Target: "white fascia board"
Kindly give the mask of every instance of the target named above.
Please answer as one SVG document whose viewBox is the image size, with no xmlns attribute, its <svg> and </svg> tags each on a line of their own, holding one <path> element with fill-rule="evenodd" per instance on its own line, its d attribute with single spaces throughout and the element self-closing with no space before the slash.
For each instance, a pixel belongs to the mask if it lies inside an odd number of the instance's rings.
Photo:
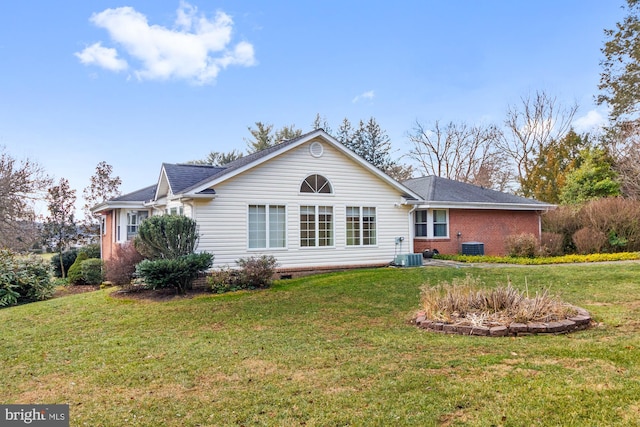
<svg viewBox="0 0 640 427">
<path fill-rule="evenodd" d="M 91 209 L 91 213 L 98 213 L 109 210 L 116 209 L 145 209 L 145 203 L 141 201 L 117 201 L 115 202 L 105 202 L 98 205 Z"/>
<path fill-rule="evenodd" d="M 161 168 L 160 175 L 159 177 L 155 195 L 154 196 L 154 200 L 158 200 L 158 199 L 163 197 L 167 195 L 166 194 L 160 195 L 159 193 L 161 189 L 163 180 L 166 182 L 167 188 L 168 189 L 167 193 L 171 193 L 172 192 L 170 183 L 167 176 L 165 168 L 163 163 Z"/>
<path fill-rule="evenodd" d="M 469 202 L 436 202 L 438 201 L 429 202 L 422 200 L 411 204 L 416 205 L 416 209 L 469 209 L 492 210 L 506 210 L 529 211 L 546 211 L 555 209 L 558 206 L 550 204 L 527 204 L 523 203 L 519 204 L 491 203 Z"/>
</svg>

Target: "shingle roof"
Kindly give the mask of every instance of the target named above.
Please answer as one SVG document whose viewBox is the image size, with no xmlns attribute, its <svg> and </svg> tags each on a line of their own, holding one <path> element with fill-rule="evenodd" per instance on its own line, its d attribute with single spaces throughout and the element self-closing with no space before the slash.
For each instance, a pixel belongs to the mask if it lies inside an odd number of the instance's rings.
<svg viewBox="0 0 640 427">
<path fill-rule="evenodd" d="M 178 194 L 182 192 L 186 189 L 202 181 L 206 180 L 224 170 L 224 167 L 216 167 L 208 165 L 182 164 L 175 164 L 163 163 L 163 167 L 167 176 L 171 189 L 174 194 Z"/>
<path fill-rule="evenodd" d="M 404 185 L 422 197 L 425 201 L 434 202 L 489 203 L 494 204 L 521 204 L 546 206 L 547 204 L 535 200 L 493 190 L 470 184 L 435 176 L 425 176 L 427 177 L 416 178 L 403 182 Z"/>
<path fill-rule="evenodd" d="M 110 200 L 115 202 L 120 201 L 124 202 L 147 201 L 152 200 L 155 196 L 157 185 L 155 184 L 148 187 L 114 198 Z"/>
</svg>

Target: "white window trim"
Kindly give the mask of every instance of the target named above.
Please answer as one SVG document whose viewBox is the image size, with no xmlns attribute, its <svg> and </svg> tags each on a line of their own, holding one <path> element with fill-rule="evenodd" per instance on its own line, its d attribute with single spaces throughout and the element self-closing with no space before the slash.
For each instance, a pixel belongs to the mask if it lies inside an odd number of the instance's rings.
<svg viewBox="0 0 640 427">
<path fill-rule="evenodd" d="M 365 205 L 347 205 L 345 208 L 345 248 L 373 248 L 378 247 L 379 243 L 379 229 L 378 224 L 379 210 L 377 206 Z M 360 235 L 359 240 L 359 244 L 348 244 L 347 229 L 347 208 L 359 208 L 359 229 Z M 376 244 L 364 244 L 364 229 L 363 212 L 363 208 L 373 208 L 375 211 L 375 228 L 376 234 L 375 233 Z"/>
<path fill-rule="evenodd" d="M 302 238 L 301 233 L 302 231 L 300 225 L 300 209 L 298 213 L 298 229 L 299 237 L 298 242 L 301 250 L 311 250 L 334 249 L 336 248 L 336 233 L 335 229 L 336 223 L 336 210 L 335 206 L 329 205 L 324 205 L 304 204 L 299 207 L 313 207 L 315 211 L 315 246 L 303 246 L 301 243 Z M 332 245 L 319 246 L 319 242 L 320 238 L 319 234 L 319 207 L 327 208 L 331 208 L 331 212 L 332 218 L 331 225 Z"/>
<path fill-rule="evenodd" d="M 247 215 L 246 220 L 246 247 L 248 252 L 265 251 L 284 251 L 288 250 L 288 234 L 287 230 L 288 218 L 288 206 L 284 203 L 247 203 L 245 211 Z M 249 206 L 264 206 L 266 214 L 265 235 L 265 240 L 266 246 L 264 247 L 254 248 L 250 247 L 249 226 L 250 222 L 249 215 Z M 284 206 L 284 217 L 285 221 L 284 226 L 284 246 L 270 247 L 269 245 L 270 241 L 269 237 L 270 233 L 269 208 L 272 206 Z"/>
<path fill-rule="evenodd" d="M 317 172 L 313 172 L 306 175 L 304 179 L 301 180 L 298 186 L 298 195 L 305 197 L 315 196 L 328 197 L 335 197 L 335 189 L 330 179 L 326 175 Z M 301 191 L 303 183 L 310 177 L 314 175 L 318 175 L 323 177 L 327 182 L 331 191 L 329 193 L 307 192 L 303 192 Z"/>
<path fill-rule="evenodd" d="M 439 208 L 435 209 L 431 208 L 429 209 L 418 209 L 412 217 L 413 224 L 412 225 L 414 230 L 413 231 L 416 239 L 430 240 L 437 239 L 450 239 L 450 224 L 449 209 L 443 208 Z M 446 236 L 434 236 L 434 216 L 433 211 L 445 211 L 446 219 Z M 416 221 L 417 211 L 424 211 L 427 210 L 427 236 L 418 236 L 415 232 Z"/>
</svg>

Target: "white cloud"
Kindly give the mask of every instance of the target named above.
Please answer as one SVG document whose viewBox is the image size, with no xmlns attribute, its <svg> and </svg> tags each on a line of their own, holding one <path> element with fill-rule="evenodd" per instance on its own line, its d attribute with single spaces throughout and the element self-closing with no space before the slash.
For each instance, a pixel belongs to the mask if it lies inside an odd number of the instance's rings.
<svg viewBox="0 0 640 427">
<path fill-rule="evenodd" d="M 369 90 L 371 91 L 368 91 L 356 96 L 357 97 L 353 98 L 352 103 L 356 103 L 360 101 L 361 100 L 371 100 L 373 99 L 375 95 L 373 90 Z"/>
<path fill-rule="evenodd" d="M 79 58 L 80 62 L 86 65 L 96 65 L 109 70 L 117 72 L 127 69 L 128 65 L 126 61 L 119 58 L 116 49 L 103 47 L 99 41 L 90 46 L 86 47 L 83 51 L 74 53 Z"/>
<path fill-rule="evenodd" d="M 574 120 L 573 124 L 575 131 L 579 133 L 588 132 L 600 129 L 607 123 L 607 119 L 599 112 L 595 110 L 590 110 L 587 114 L 578 118 Z"/>
<path fill-rule="evenodd" d="M 199 13 L 196 7 L 182 1 L 177 11 L 174 28 L 167 28 L 162 26 L 149 24 L 146 16 L 131 7 L 108 9 L 92 15 L 90 20 L 94 25 L 107 30 L 112 41 L 138 65 L 133 74 L 140 80 L 154 80 L 181 79 L 201 84 L 209 84 L 214 82 L 219 72 L 231 65 L 251 66 L 256 64 L 253 46 L 247 42 L 240 42 L 230 47 L 233 23 L 232 18 L 223 12 L 218 12 L 211 19 Z M 92 62 L 109 69 L 98 62 Z M 76 56 L 83 55 L 86 50 Z"/>
</svg>

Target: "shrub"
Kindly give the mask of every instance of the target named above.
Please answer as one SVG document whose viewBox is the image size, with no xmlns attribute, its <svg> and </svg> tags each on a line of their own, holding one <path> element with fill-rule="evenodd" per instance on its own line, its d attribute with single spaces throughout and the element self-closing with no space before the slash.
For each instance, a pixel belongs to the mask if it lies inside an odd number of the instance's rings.
<svg viewBox="0 0 640 427">
<path fill-rule="evenodd" d="M 100 244 L 88 244 L 78 249 L 78 253 L 84 253 L 87 255 L 87 259 L 96 258 L 100 258 L 101 256 Z"/>
<path fill-rule="evenodd" d="M 241 269 L 240 270 L 238 279 L 241 284 L 249 288 L 264 288 L 271 285 L 277 262 L 276 257 L 264 255 L 260 257 L 256 257 L 242 258 L 236 261 L 236 262 Z"/>
<path fill-rule="evenodd" d="M 192 219 L 181 215 L 161 215 L 148 218 L 141 222 L 135 242 L 136 247 L 141 254 L 146 257 L 152 259 L 172 259 L 191 254 L 193 253 L 198 239 L 197 226 L 196 222 Z"/>
<path fill-rule="evenodd" d="M 530 233 L 523 233 L 521 234 L 507 236 L 505 240 L 505 248 L 509 256 L 518 257 L 534 257 L 538 250 L 538 242 L 536 237 Z"/>
<path fill-rule="evenodd" d="M 169 288 L 175 288 L 177 293 L 184 294 L 186 290 L 191 288 L 192 283 L 199 273 L 205 271 L 211 266 L 213 259 L 213 255 L 205 252 L 197 254 L 190 254 L 171 259 L 144 260 L 136 266 L 136 274 L 143 280 L 147 287 L 152 289 Z"/>
<path fill-rule="evenodd" d="M 114 252 L 114 256 L 104 263 L 105 279 L 114 284 L 124 286 L 130 285 L 136 270 L 136 265 L 144 259 L 142 255 L 137 251 L 132 242 L 126 242 L 125 244 L 117 245 Z"/>
<path fill-rule="evenodd" d="M 573 234 L 573 240 L 578 254 L 591 254 L 600 253 L 607 243 L 607 236 L 602 232 L 588 227 L 584 227 Z"/>
<path fill-rule="evenodd" d="M 632 251 L 640 250 L 640 201 L 615 197 L 595 200 L 589 202 L 583 205 L 580 211 L 579 216 L 584 227 L 598 232 L 599 236 L 606 236 L 604 245 L 601 250 L 609 252 Z"/>
<path fill-rule="evenodd" d="M 562 253 L 572 253 L 576 250 L 572 238 L 573 234 L 582 227 L 578 214 L 579 210 L 574 206 L 561 206 L 556 209 L 545 212 L 541 218 L 543 232 L 557 233 L 562 235 Z"/>
<path fill-rule="evenodd" d="M 239 272 L 228 267 L 225 267 L 211 272 L 207 279 L 207 283 L 210 287 L 211 291 L 218 294 L 240 290 L 243 288 L 238 279 L 239 275 Z"/>
<path fill-rule="evenodd" d="M 560 256 L 564 254 L 563 248 L 565 247 L 563 243 L 564 239 L 563 235 L 559 233 L 543 232 L 541 235 L 541 247 L 540 254 L 543 256 Z"/>
<path fill-rule="evenodd" d="M 82 275 L 81 263 L 88 258 L 86 253 L 80 252 L 77 256 L 74 262 L 71 266 L 68 271 L 67 277 L 70 284 L 79 285 L 84 283 Z"/>
<path fill-rule="evenodd" d="M 0 250 L 0 306 L 5 306 L 14 305 L 20 303 L 46 299 L 52 297 L 54 290 L 54 286 L 50 278 L 50 271 L 46 261 L 39 257 L 31 255 L 26 257 L 18 256 L 7 250 Z"/>
<path fill-rule="evenodd" d="M 73 263 L 74 263 L 78 253 L 76 249 L 73 249 L 68 251 L 64 251 L 62 254 L 63 263 L 64 267 L 64 271 L 67 272 Z M 62 277 L 62 273 L 60 263 L 60 254 L 54 254 L 51 259 L 51 266 L 55 277 Z"/>
<path fill-rule="evenodd" d="M 264 255 L 260 257 L 253 257 L 240 259 L 235 262 L 241 268 L 234 270 L 227 267 L 215 271 L 206 279 L 213 293 L 222 293 L 245 289 L 256 289 L 269 287 L 271 285 L 277 263 L 276 257 Z"/>
<path fill-rule="evenodd" d="M 101 259 L 94 258 L 90 258 L 81 262 L 81 273 L 83 282 L 90 285 L 98 285 L 102 283 L 103 279 L 103 263 Z"/>
</svg>

